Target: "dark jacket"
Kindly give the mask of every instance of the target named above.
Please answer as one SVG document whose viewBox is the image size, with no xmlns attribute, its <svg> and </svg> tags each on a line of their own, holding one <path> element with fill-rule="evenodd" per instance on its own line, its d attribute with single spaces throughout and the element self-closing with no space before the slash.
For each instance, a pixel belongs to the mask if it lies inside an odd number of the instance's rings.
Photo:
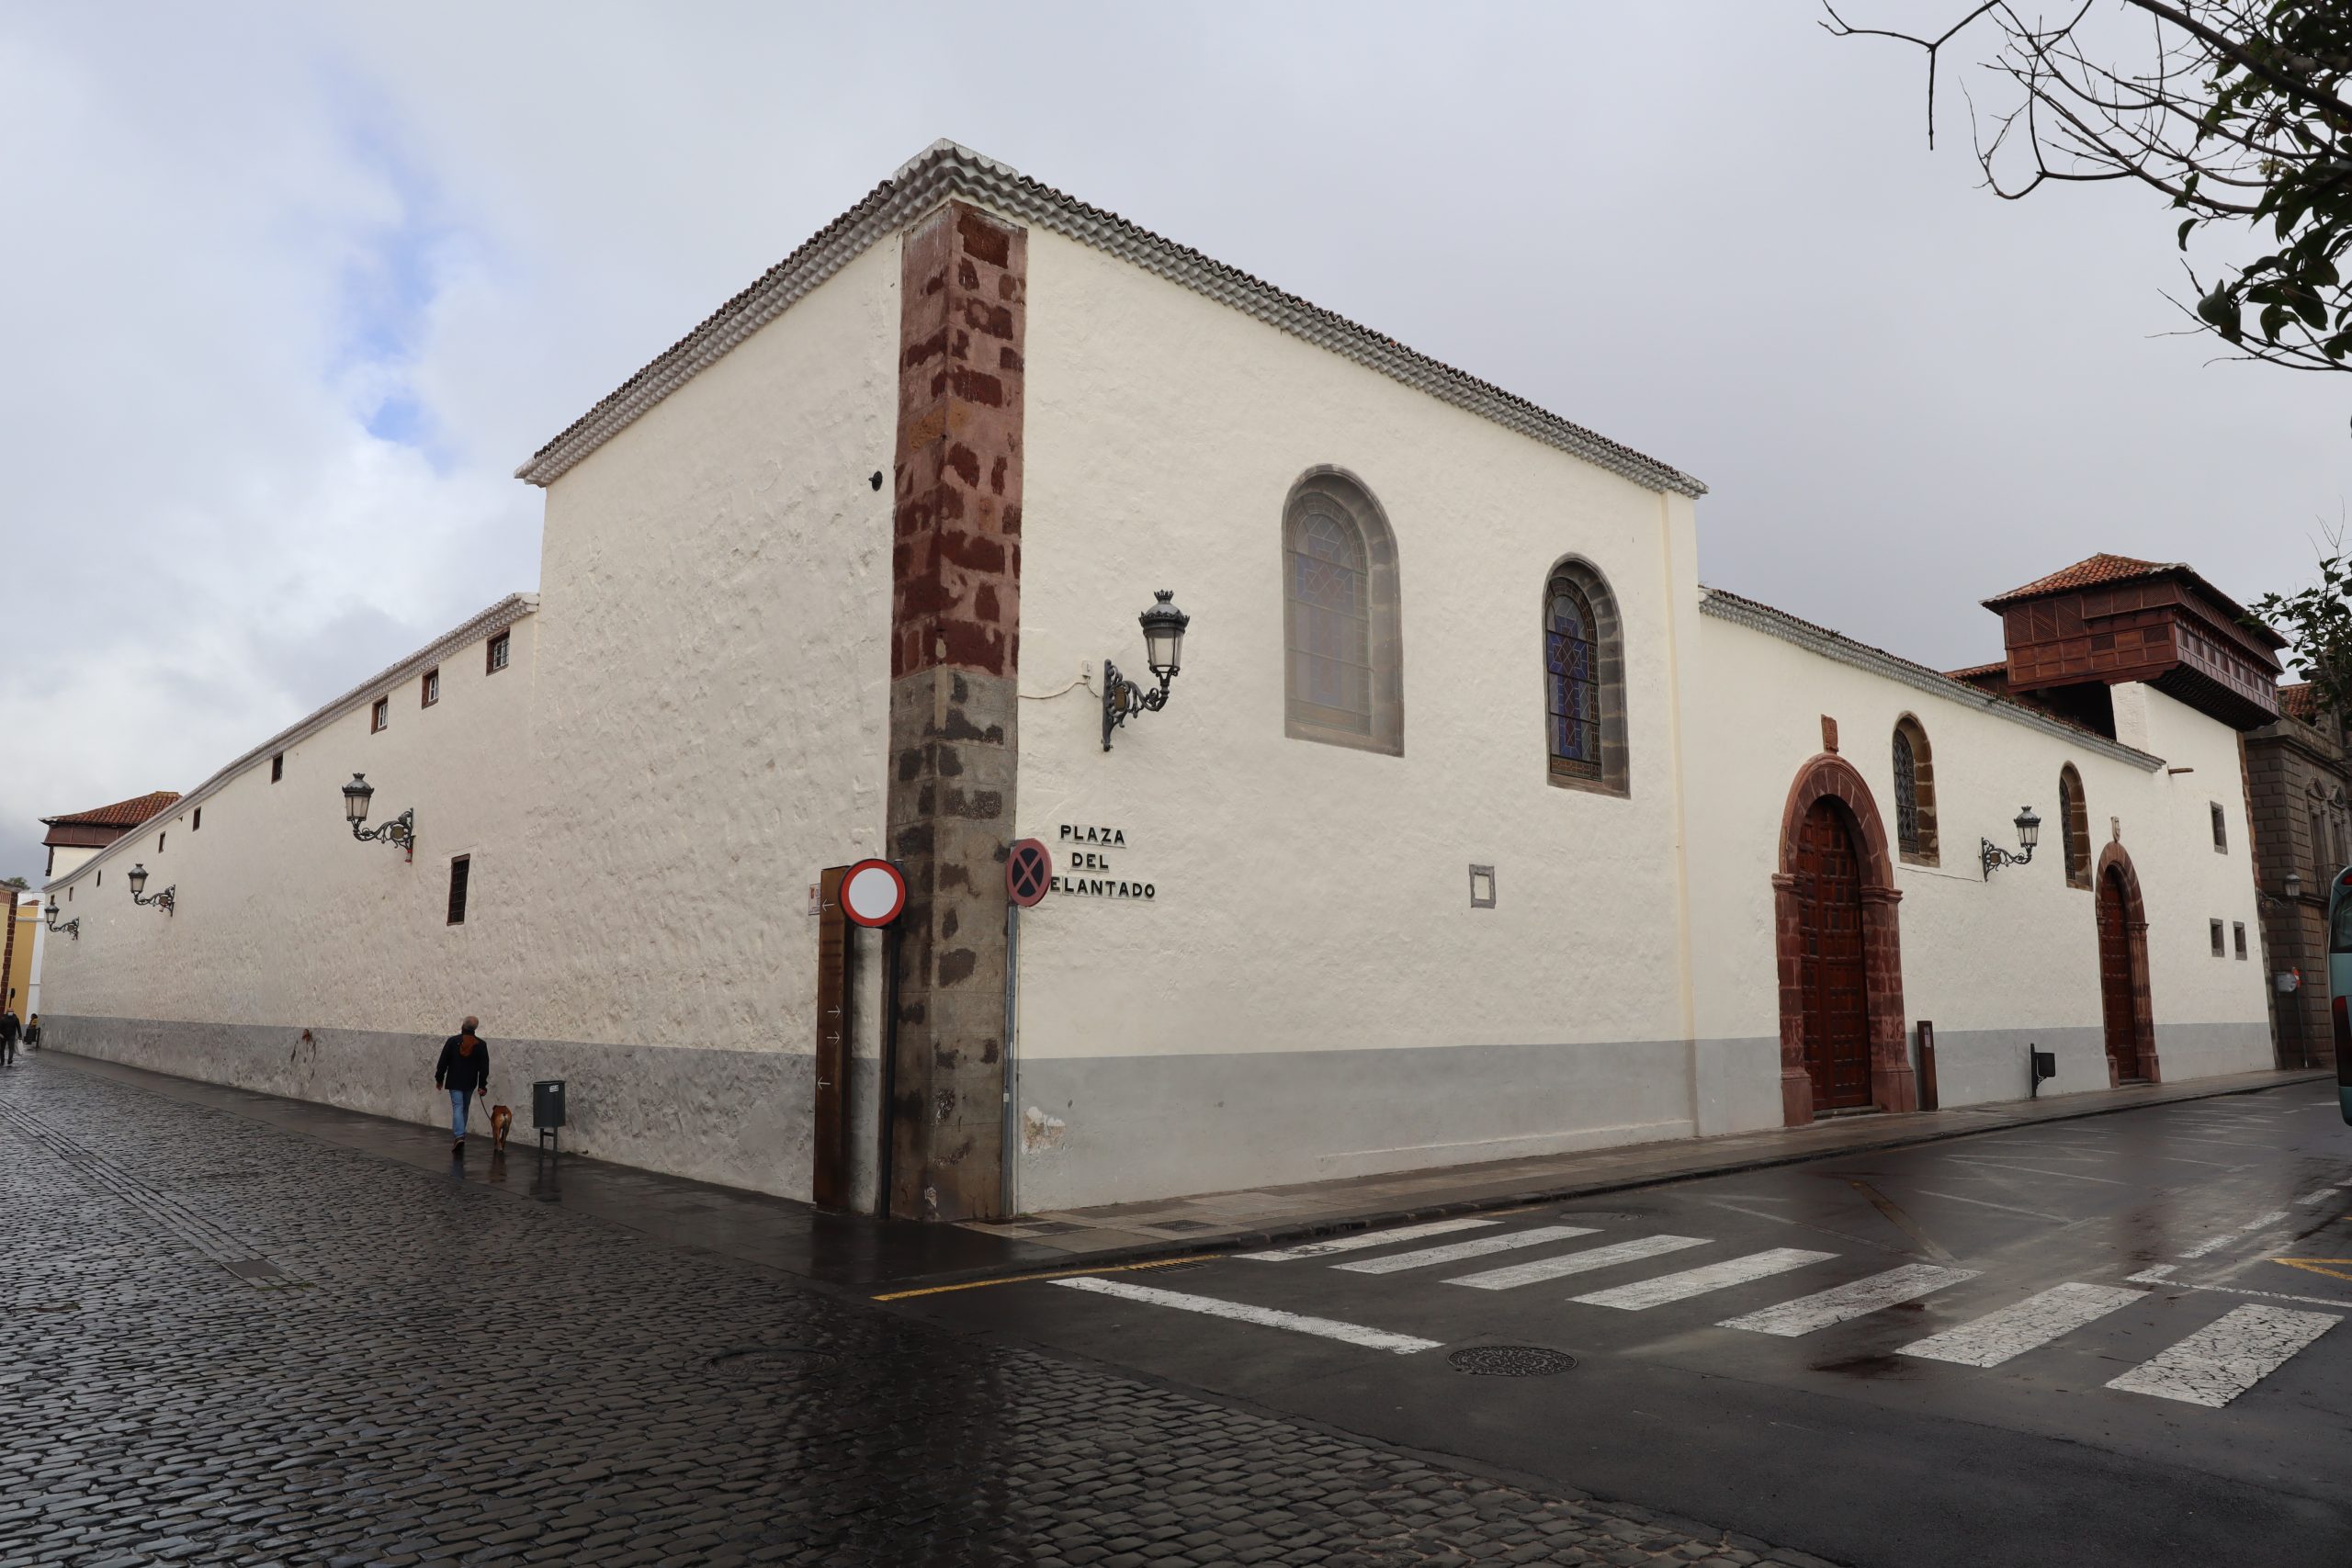
<svg viewBox="0 0 2352 1568">
<path fill-rule="evenodd" d="M 477 1036 L 471 1054 L 461 1054 L 459 1050 L 461 1036 L 454 1035 L 447 1039 L 435 1070 L 435 1083 L 455 1092 L 473 1092 L 485 1088 L 490 1066 L 488 1045 Z"/>
<path fill-rule="evenodd" d="M 13 1042 L 18 1038 L 21 1032 L 21 1020 L 12 1010 L 0 1010 L 0 1041 Z"/>
</svg>

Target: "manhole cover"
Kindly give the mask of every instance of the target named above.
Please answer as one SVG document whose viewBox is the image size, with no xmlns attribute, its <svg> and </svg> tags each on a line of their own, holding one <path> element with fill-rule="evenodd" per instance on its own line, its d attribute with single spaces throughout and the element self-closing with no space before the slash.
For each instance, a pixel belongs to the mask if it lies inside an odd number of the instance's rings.
<svg viewBox="0 0 2352 1568">
<path fill-rule="evenodd" d="M 1517 1377 L 1552 1375 L 1572 1370 L 1578 1364 L 1574 1355 L 1543 1347 L 1497 1345 L 1467 1347 L 1451 1353 L 1448 1359 L 1456 1370 L 1477 1375 Z"/>
</svg>

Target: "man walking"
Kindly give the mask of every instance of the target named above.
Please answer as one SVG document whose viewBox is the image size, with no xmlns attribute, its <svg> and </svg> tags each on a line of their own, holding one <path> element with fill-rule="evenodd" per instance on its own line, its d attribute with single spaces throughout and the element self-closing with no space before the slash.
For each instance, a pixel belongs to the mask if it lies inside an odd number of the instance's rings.
<svg viewBox="0 0 2352 1568">
<path fill-rule="evenodd" d="M 22 1022 L 14 1008 L 12 990 L 9 1000 L 0 1006 L 0 1066 L 14 1065 Z"/>
<path fill-rule="evenodd" d="M 460 1032 L 447 1039 L 435 1071 L 435 1083 L 448 1091 L 451 1104 L 451 1122 L 454 1137 L 453 1153 L 461 1156 L 465 1149 L 469 1104 L 473 1094 L 486 1091 L 489 1068 L 488 1046 L 476 1033 L 479 1019 L 469 1015 L 464 1019 Z"/>
</svg>

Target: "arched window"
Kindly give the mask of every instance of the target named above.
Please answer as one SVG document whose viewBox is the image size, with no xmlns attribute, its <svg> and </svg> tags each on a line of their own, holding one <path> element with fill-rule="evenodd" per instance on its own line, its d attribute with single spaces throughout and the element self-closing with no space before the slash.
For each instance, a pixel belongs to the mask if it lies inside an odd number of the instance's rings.
<svg viewBox="0 0 2352 1568">
<path fill-rule="evenodd" d="M 1939 861 L 1931 749 L 1923 728 L 1914 716 L 1905 714 L 1898 722 L 1893 735 L 1893 761 L 1900 858 L 1911 863 L 1936 865 Z"/>
<path fill-rule="evenodd" d="M 2075 769 L 2069 763 L 2063 766 L 2059 783 L 2060 818 L 2065 879 L 2069 886 L 2087 889 L 2092 886 L 2092 863 L 2087 811 L 2082 783 Z"/>
<path fill-rule="evenodd" d="M 1401 754 L 1403 749 L 1400 621 L 1395 541 L 1383 512 L 1358 480 L 1340 469 L 1312 469 L 1294 487 L 1284 514 L 1284 588 L 1286 635 L 1286 733 L 1291 737 Z"/>
<path fill-rule="evenodd" d="M 1557 784 L 1627 794 L 1627 756 L 1621 636 L 1614 601 L 1604 578 L 1586 562 L 1570 558 L 1556 563 L 1547 577 L 1543 611 L 1543 650 L 1549 779 Z"/>
</svg>

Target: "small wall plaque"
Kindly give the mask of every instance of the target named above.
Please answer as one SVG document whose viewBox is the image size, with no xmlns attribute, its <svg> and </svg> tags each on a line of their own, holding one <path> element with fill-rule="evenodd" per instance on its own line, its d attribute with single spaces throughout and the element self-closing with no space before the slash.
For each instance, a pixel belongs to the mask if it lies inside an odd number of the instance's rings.
<svg viewBox="0 0 2352 1568">
<path fill-rule="evenodd" d="M 1491 908 L 1496 907 L 1496 882 L 1495 868 L 1491 865 L 1472 864 L 1469 868 L 1471 897 L 1470 901 L 1472 908 Z"/>
</svg>

